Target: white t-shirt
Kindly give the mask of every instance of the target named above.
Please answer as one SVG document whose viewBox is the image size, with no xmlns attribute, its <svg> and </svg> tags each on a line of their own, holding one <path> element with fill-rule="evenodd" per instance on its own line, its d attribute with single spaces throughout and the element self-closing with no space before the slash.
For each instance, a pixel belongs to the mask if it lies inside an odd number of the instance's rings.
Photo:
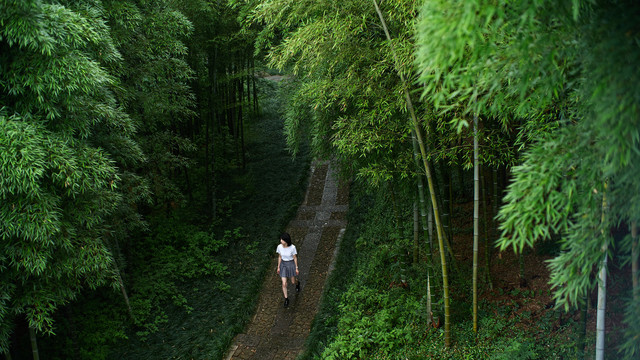
<svg viewBox="0 0 640 360">
<path fill-rule="evenodd" d="M 297 253 L 296 248 L 293 244 L 289 246 L 285 247 L 281 244 L 280 243 L 277 247 L 276 251 L 281 257 L 283 261 L 290 261 L 294 259 L 293 256 L 298 254 Z"/>
</svg>

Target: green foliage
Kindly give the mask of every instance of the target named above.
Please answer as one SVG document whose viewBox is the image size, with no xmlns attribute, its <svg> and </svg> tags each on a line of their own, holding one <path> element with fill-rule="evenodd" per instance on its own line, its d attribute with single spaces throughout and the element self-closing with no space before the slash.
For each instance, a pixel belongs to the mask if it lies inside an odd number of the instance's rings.
<svg viewBox="0 0 640 360">
<path fill-rule="evenodd" d="M 511 184 L 499 217 L 503 234 L 501 249 L 511 246 L 518 251 L 539 241 L 560 238 L 560 253 L 550 263 L 551 279 L 558 302 L 567 308 L 578 303 L 597 282 L 593 275 L 601 266 L 603 249 L 619 249 L 624 260 L 630 252 L 629 248 L 611 238 L 608 231 L 619 224 L 636 221 L 640 203 L 632 190 L 638 188 L 638 168 L 634 165 L 640 158 L 640 110 L 637 105 L 640 96 L 637 85 L 640 78 L 637 21 L 638 3 L 631 1 L 583 2 L 523 1 L 450 1 L 426 0 L 417 29 L 417 63 L 421 81 L 425 86 L 423 97 L 441 113 L 450 116 L 459 127 L 466 126 L 464 116 L 476 114 L 500 118 L 505 125 L 519 118 L 527 120 L 518 139 L 536 139 L 536 143 L 528 150 L 522 164 L 513 168 L 514 180 Z M 552 132 L 531 131 L 537 127 Z M 638 343 L 629 337 L 629 343 Z"/>
<path fill-rule="evenodd" d="M 136 264 L 145 263 L 145 267 L 137 267 L 132 276 L 135 281 L 130 298 L 135 315 L 136 325 L 146 329 L 137 335 L 146 336 L 151 331 L 156 331 L 160 323 L 168 321 L 162 309 L 170 299 L 175 306 L 181 306 L 189 313 L 192 309 L 179 285 L 193 278 L 210 277 L 219 279 L 227 275 L 227 267 L 215 259 L 220 249 L 232 241 L 240 240 L 232 238 L 231 233 L 223 239 L 215 239 L 212 234 L 200 230 L 196 227 L 186 224 L 179 219 L 167 219 L 159 218 L 157 226 L 152 227 L 157 230 L 155 236 L 147 238 L 136 244 L 132 262 Z M 220 281 L 211 291 L 228 291 L 229 285 Z"/>
<path fill-rule="evenodd" d="M 555 20 L 570 13 L 571 6 L 542 1 L 536 3 L 496 1 L 453 1 L 428 0 L 423 2 L 416 33 L 418 46 L 416 57 L 421 82 L 425 85 L 423 96 L 440 111 L 455 113 L 454 120 L 466 122 L 460 115 L 467 114 L 485 114 L 507 119 L 514 113 L 521 116 L 537 116 L 561 96 L 570 73 L 565 69 L 574 60 L 560 45 L 571 41 L 564 33 L 576 24 Z"/>
<path fill-rule="evenodd" d="M 384 191 L 374 191 L 358 182 L 351 187 L 351 200 L 349 218 L 349 228 L 345 234 L 334 272 L 328 281 L 329 285 L 307 343 L 309 349 L 302 359 L 353 359 L 357 358 L 408 359 L 436 358 L 441 359 L 562 359 L 575 357 L 575 344 L 576 324 L 570 321 L 557 327 L 557 312 L 553 311 L 531 322 L 531 315 L 517 304 L 536 301 L 529 292 L 514 293 L 516 301 L 498 303 L 480 302 L 479 334 L 473 332 L 469 313 L 464 310 L 471 306 L 470 301 L 463 297 L 455 300 L 454 315 L 461 317 L 454 322 L 452 331 L 456 334 L 453 346 L 444 348 L 444 331 L 427 326 L 426 303 L 426 266 L 414 268 L 406 273 L 407 288 L 393 286 L 395 255 L 409 245 L 408 241 L 398 238 L 396 228 L 390 212 L 381 211 L 390 206 Z M 471 284 L 461 285 L 456 281 L 456 291 L 468 291 Z M 410 209 L 410 199 L 403 199 L 404 208 Z M 434 308 L 435 315 L 442 311 Z"/>
<path fill-rule="evenodd" d="M 261 2 L 250 16 L 253 22 L 265 25 L 258 39 L 258 46 L 263 41 L 271 44 L 278 33 L 284 38 L 269 49 L 268 59 L 270 65 L 297 75 L 298 87 L 287 105 L 286 128 L 290 148 L 295 149 L 297 140 L 309 138 L 315 154 L 322 156 L 338 156 L 348 168 L 376 184 L 380 184 L 390 179 L 407 177 L 414 170 L 411 156 L 410 133 L 402 89 L 393 65 L 393 60 L 379 23 L 379 19 L 371 2 L 345 1 L 339 2 L 274 0 Z M 389 21 L 397 35 L 397 48 L 404 64 L 411 64 L 411 30 L 414 2 L 403 1 L 384 4 L 389 14 Z M 406 67 L 401 70 L 409 75 L 410 70 Z"/>
<path fill-rule="evenodd" d="M 98 3 L 31 1 L 1 1 L 0 6 L 0 120 L 0 204 L 1 240 L 3 252 L 0 262 L 3 306 L 0 312 L 0 350 L 7 350 L 14 317 L 25 317 L 29 327 L 50 334 L 54 332 L 53 313 L 60 307 L 76 297 L 81 290 L 115 283 L 114 260 L 107 244 L 110 234 L 117 228 L 110 223 L 111 217 L 120 211 L 124 205 L 121 189 L 121 172 L 111 154 L 101 146 L 113 138 L 136 147 L 133 137 L 135 129 L 130 119 L 118 106 L 113 92 L 118 80 L 104 69 L 120 60 Z M 105 141 L 97 141 L 98 134 L 104 136 Z"/>
<path fill-rule="evenodd" d="M 142 152 L 146 154 L 145 161 L 135 165 L 138 174 L 142 176 L 153 192 L 153 201 L 159 206 L 174 206 L 184 200 L 183 191 L 176 182 L 173 174 L 178 170 L 191 167 L 194 163 L 190 157 L 195 148 L 191 140 L 180 135 L 176 130 L 179 125 L 191 120 L 195 117 L 195 97 L 189 84 L 194 74 L 186 60 L 188 49 L 184 41 L 193 33 L 193 24 L 172 2 L 120 1 L 103 0 L 110 28 L 116 46 L 122 55 L 122 61 L 111 69 L 121 80 L 119 84 L 118 99 L 133 120 L 138 130 L 137 139 Z"/>
<path fill-rule="evenodd" d="M 283 125 L 278 107 L 279 85 L 260 80 L 264 116 L 247 123 L 247 162 L 245 171 L 235 166 L 228 166 L 218 184 L 217 220 L 210 224 L 201 207 L 206 205 L 199 196 L 204 186 L 201 181 L 194 191 L 194 199 L 185 206 L 172 210 L 170 218 L 161 213 L 149 218 L 151 231 L 142 239 L 130 242 L 126 260 L 130 298 L 140 315 L 139 326 L 127 327 L 128 339 L 111 346 L 110 358 L 135 359 L 142 357 L 167 358 L 183 356 L 221 358 L 226 354 L 230 341 L 252 317 L 254 304 L 275 247 L 278 235 L 295 212 L 302 198 L 305 181 L 308 177 L 308 149 L 303 146 L 296 161 L 292 161 L 282 134 Z M 190 174 L 196 179 L 204 175 L 197 166 Z"/>
</svg>

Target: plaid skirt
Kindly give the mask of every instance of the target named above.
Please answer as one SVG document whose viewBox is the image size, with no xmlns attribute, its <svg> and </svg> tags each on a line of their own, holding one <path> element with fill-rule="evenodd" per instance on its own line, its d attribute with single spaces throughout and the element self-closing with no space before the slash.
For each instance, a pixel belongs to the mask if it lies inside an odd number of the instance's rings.
<svg viewBox="0 0 640 360">
<path fill-rule="evenodd" d="M 295 277 L 296 275 L 296 270 L 295 261 L 291 260 L 292 261 L 281 261 L 280 268 L 280 277 L 286 278 L 291 277 Z"/>
</svg>

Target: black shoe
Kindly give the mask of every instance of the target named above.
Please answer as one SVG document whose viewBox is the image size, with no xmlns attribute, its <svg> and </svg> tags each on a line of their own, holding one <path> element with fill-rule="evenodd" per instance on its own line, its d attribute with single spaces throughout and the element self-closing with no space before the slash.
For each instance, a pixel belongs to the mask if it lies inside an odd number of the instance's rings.
<svg viewBox="0 0 640 360">
<path fill-rule="evenodd" d="M 285 308 L 288 307 L 289 303 L 289 299 L 287 298 L 285 298 L 284 302 L 284 306 Z"/>
<path fill-rule="evenodd" d="M 298 293 L 300 292 L 300 282 L 298 281 L 295 288 Z"/>
</svg>

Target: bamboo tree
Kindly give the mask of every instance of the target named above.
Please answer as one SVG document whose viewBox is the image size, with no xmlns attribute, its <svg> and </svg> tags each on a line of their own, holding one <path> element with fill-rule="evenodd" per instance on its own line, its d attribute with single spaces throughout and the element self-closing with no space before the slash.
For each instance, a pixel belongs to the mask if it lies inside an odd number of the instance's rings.
<svg viewBox="0 0 640 360">
<path fill-rule="evenodd" d="M 37 341 L 36 331 L 35 331 L 34 327 L 30 326 L 29 327 L 29 333 L 31 346 L 32 350 L 32 354 L 33 360 L 38 360 L 40 359 L 39 355 L 39 351 Z"/>
<path fill-rule="evenodd" d="M 599 273 L 598 290 L 597 315 L 596 334 L 596 352 L 595 356 L 596 360 L 604 360 L 605 350 L 605 322 L 606 300 L 607 268 L 608 250 L 608 246 L 606 242 L 603 242 L 602 247 L 602 261 Z M 600 230 L 602 237 L 605 237 L 605 231 L 609 231 L 605 227 L 607 212 L 607 203 L 606 194 L 607 184 L 605 183 L 602 201 L 601 229 Z"/>
<path fill-rule="evenodd" d="M 86 3 L 71 1 L 4 1 L 0 2 L 0 46 L 3 50 L 0 54 L 0 148 L 0 219 L 2 230 L 0 237 L 4 251 L 0 261 L 1 273 L 0 350 L 7 353 L 14 317 L 24 316 L 33 332 L 51 334 L 56 310 L 75 298 L 85 288 L 93 289 L 106 284 L 115 284 L 113 257 L 103 240 L 107 233 L 126 231 L 126 226 L 114 223 L 113 219 L 127 219 L 133 213 L 119 188 L 130 177 L 117 166 L 140 155 L 135 139 L 135 125 L 116 101 L 117 79 L 106 70 L 117 66 L 121 58 L 107 25 L 99 3 Z"/>
<path fill-rule="evenodd" d="M 638 271 L 639 253 L 638 233 L 637 224 L 634 220 L 631 225 L 631 239 L 632 243 L 631 260 L 632 265 L 631 269 L 632 273 L 632 285 L 633 299 L 637 302 L 640 298 L 639 275 Z"/>
<path fill-rule="evenodd" d="M 493 225 L 493 220 L 489 221 L 489 195 L 487 195 L 487 183 L 486 179 L 491 173 L 481 169 L 482 173 L 480 186 L 482 190 L 481 194 L 482 198 L 482 208 L 484 228 L 484 251 L 485 273 L 485 281 L 492 291 L 493 286 L 490 268 L 490 253 L 491 251 L 490 240 L 492 236 Z"/>
<path fill-rule="evenodd" d="M 427 328 L 433 322 L 432 301 L 432 297 L 430 276 L 432 271 L 433 263 L 432 240 L 432 226 L 431 222 L 432 216 L 430 209 L 426 209 L 422 174 L 420 173 L 417 177 L 418 197 L 419 199 L 421 216 L 422 220 L 423 234 L 428 246 L 428 253 L 427 260 L 428 258 L 427 277 L 427 301 L 426 305 L 427 321 Z M 413 159 L 417 169 L 420 168 L 418 148 L 418 144 L 415 131 L 412 130 Z M 429 214 L 429 219 L 425 219 L 427 211 Z"/>
<path fill-rule="evenodd" d="M 432 266 L 433 255 L 432 250 L 432 214 L 431 209 L 427 207 L 424 194 L 424 187 L 422 174 L 420 173 L 417 177 L 418 196 L 420 207 L 420 214 L 422 221 L 423 235 L 428 247 L 428 256 L 429 266 Z M 419 149 L 416 137 L 415 131 L 412 130 L 411 134 L 412 138 L 413 158 L 416 168 L 420 168 L 421 167 L 419 159 L 420 159 Z"/>
<path fill-rule="evenodd" d="M 639 198 L 627 196 L 640 186 L 638 180 L 640 110 L 637 106 L 640 52 L 633 31 L 638 2 L 624 0 L 608 2 L 572 3 L 480 0 L 476 2 L 429 0 L 423 2 L 420 22 L 417 27 L 417 60 L 425 88 L 424 99 L 435 104 L 436 110 L 456 118 L 453 123 L 464 129 L 468 124 L 463 120 L 472 114 L 502 119 L 503 124 L 511 124 L 512 119 L 528 119 L 520 124 L 519 139 L 526 149 L 520 165 L 511 169 L 513 177 L 499 215 L 503 235 L 500 241 L 501 250 L 511 245 L 519 253 L 541 240 L 550 240 L 552 234 L 558 234 L 561 251 L 549 264 L 556 302 L 567 309 L 575 305 L 599 282 L 591 268 L 602 268 L 603 257 L 601 245 L 614 240 L 593 236 L 594 227 L 608 232 L 604 225 L 596 225 L 602 208 L 592 190 L 603 178 L 610 179 L 607 197 L 612 199 L 607 216 L 618 222 L 630 222 L 637 217 Z M 637 357 L 640 347 L 637 341 L 638 328 L 631 325 L 621 349 L 630 358 Z M 637 312 L 630 303 L 624 315 L 629 325 Z M 614 244 L 625 254 L 631 253 L 630 241 Z"/>
<path fill-rule="evenodd" d="M 414 200 L 413 205 L 413 264 L 414 266 L 418 264 L 419 256 L 419 238 L 420 220 L 418 207 L 418 203 L 417 194 Z"/>
<path fill-rule="evenodd" d="M 581 315 L 580 321 L 578 329 L 578 337 L 577 341 L 578 359 L 583 360 L 584 358 L 586 330 L 588 311 L 588 298 L 586 295 L 583 302 L 580 307 L 581 307 L 580 311 Z"/>
<path fill-rule="evenodd" d="M 473 240 L 473 330 L 477 335 L 478 327 L 477 323 L 478 311 L 478 259 L 479 215 L 479 204 L 480 200 L 479 195 L 480 191 L 480 187 L 478 154 L 479 153 L 478 146 L 478 119 L 477 115 L 474 115 L 474 210 L 473 233 L 474 231 Z"/>
<path fill-rule="evenodd" d="M 444 237 L 446 236 L 443 231 L 438 209 L 437 200 L 435 196 L 433 180 L 427 158 L 426 149 L 422 137 L 420 126 L 415 115 L 412 102 L 410 96 L 408 87 L 400 69 L 396 54 L 392 44 L 390 44 L 395 62 L 396 70 L 400 76 L 403 87 L 406 103 L 410 113 L 414 131 L 415 131 L 423 161 L 424 169 L 427 177 L 432 203 L 438 236 L 440 251 L 443 281 L 443 294 L 445 317 L 445 346 L 451 346 L 450 321 L 449 296 L 449 291 L 448 278 L 444 245 Z M 388 41 L 391 43 L 391 38 L 385 21 L 376 0 L 372 0 L 378 14 L 386 36 Z"/>
</svg>

